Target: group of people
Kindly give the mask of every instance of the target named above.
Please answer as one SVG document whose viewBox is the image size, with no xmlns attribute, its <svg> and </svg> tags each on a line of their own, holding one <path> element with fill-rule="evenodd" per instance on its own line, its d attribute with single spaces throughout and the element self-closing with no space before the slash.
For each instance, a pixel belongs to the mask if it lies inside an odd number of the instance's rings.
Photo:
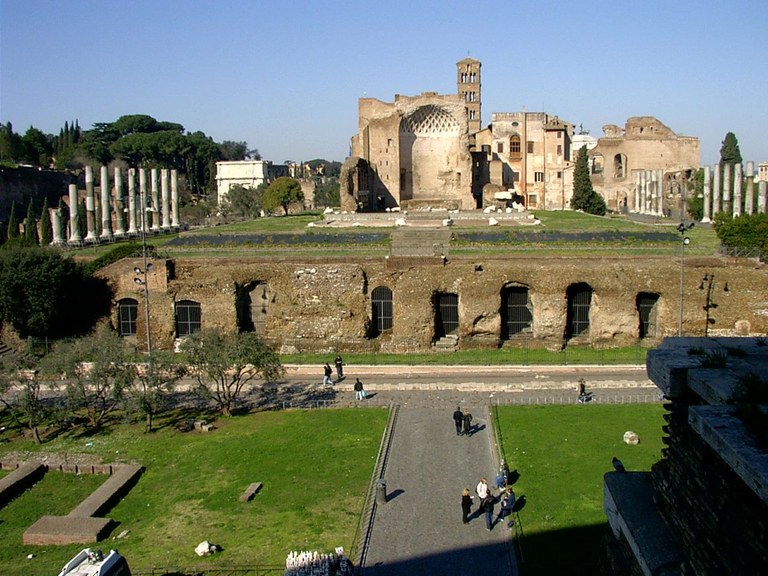
<svg viewBox="0 0 768 576">
<path fill-rule="evenodd" d="M 492 530 L 494 525 L 502 521 L 506 518 L 511 515 L 514 510 L 515 500 L 515 495 L 511 486 L 505 484 L 498 497 L 500 508 L 498 513 L 494 519 L 494 510 L 497 499 L 488 485 L 486 478 L 481 478 L 476 487 L 476 492 L 479 502 L 477 513 L 485 516 L 486 527 L 488 531 Z M 470 493 L 469 488 L 465 488 L 462 492 L 462 498 L 461 502 L 462 512 L 462 520 L 464 524 L 468 524 L 471 516 L 473 501 L 474 497 Z M 514 525 L 514 519 L 506 525 L 510 528 Z"/>
<path fill-rule="evenodd" d="M 334 384 L 332 379 L 333 371 L 329 363 L 326 362 L 323 367 L 323 385 L 330 386 Z M 338 353 L 334 361 L 337 378 L 337 382 L 344 380 L 343 367 L 344 366 L 342 358 Z"/>
<path fill-rule="evenodd" d="M 470 412 L 466 409 L 462 411 L 460 405 L 453 414 L 453 418 L 455 425 L 456 435 L 471 435 L 472 423 L 473 418 Z"/>
<path fill-rule="evenodd" d="M 333 370 L 328 362 L 326 362 L 323 367 L 323 385 L 328 386 L 333 386 L 334 383 L 332 378 L 333 374 Z M 343 368 L 344 364 L 341 355 L 338 353 L 334 361 L 337 379 L 336 382 L 341 382 L 344 378 Z M 367 394 L 360 379 L 356 378 L 353 388 L 355 392 L 356 400 L 362 400 L 366 398 Z"/>
</svg>

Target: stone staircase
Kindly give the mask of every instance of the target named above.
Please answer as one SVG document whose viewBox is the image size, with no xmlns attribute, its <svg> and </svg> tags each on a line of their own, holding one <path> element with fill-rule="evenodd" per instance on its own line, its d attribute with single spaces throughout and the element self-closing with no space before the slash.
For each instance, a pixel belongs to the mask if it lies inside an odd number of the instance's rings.
<svg viewBox="0 0 768 576">
<path fill-rule="evenodd" d="M 434 342 L 432 346 L 434 351 L 439 352 L 453 352 L 458 350 L 459 336 L 450 334 L 442 337 Z"/>
<path fill-rule="evenodd" d="M 390 257 L 437 257 L 448 256 L 451 236 L 450 228 L 415 228 L 403 227 L 393 231 L 391 238 Z"/>
</svg>

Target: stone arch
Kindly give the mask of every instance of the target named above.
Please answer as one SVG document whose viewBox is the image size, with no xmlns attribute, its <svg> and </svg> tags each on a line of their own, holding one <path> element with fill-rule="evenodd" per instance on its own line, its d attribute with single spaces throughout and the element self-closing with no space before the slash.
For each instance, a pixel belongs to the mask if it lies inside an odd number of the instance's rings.
<svg viewBox="0 0 768 576">
<path fill-rule="evenodd" d="M 501 320 L 500 337 L 502 341 L 508 340 L 512 337 L 532 333 L 533 309 L 528 286 L 514 283 L 503 286 L 501 290 L 500 307 L 500 316 Z"/>
<path fill-rule="evenodd" d="M 254 332 L 261 336 L 266 336 L 266 325 L 270 305 L 274 300 L 275 295 L 267 283 L 257 280 L 240 286 L 236 285 L 236 307 L 238 332 Z"/>
<path fill-rule="evenodd" d="M 580 336 L 588 336 L 590 325 L 590 315 L 593 292 L 592 288 L 588 283 L 581 282 L 569 285 L 566 292 L 567 306 L 567 313 L 565 333 L 565 339 L 568 340 Z"/>
<path fill-rule="evenodd" d="M 658 293 L 644 292 L 639 292 L 636 297 L 636 309 L 638 313 L 638 320 L 639 324 L 638 331 L 638 335 L 640 339 L 658 336 L 658 328 L 659 300 L 660 296 Z"/>
<path fill-rule="evenodd" d="M 621 153 L 614 154 L 613 165 L 614 163 L 614 179 L 624 179 L 628 171 L 627 162 L 627 158 L 625 154 Z"/>
</svg>

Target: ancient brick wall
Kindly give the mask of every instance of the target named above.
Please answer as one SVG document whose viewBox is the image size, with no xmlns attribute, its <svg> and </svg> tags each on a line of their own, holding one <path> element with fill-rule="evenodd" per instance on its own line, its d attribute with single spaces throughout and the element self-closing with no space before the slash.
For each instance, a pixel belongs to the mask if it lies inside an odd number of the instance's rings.
<svg viewBox="0 0 768 576">
<path fill-rule="evenodd" d="M 202 327 L 229 331 L 237 328 L 236 300 L 239 288 L 256 283 L 268 284 L 270 297 L 265 329 L 266 337 L 287 352 L 292 348 L 321 351 L 337 349 L 342 343 L 345 349 L 409 352 L 429 350 L 435 337 L 434 295 L 440 292 L 458 294 L 460 349 L 498 346 L 501 328 L 501 294 L 504 286 L 523 286 L 529 289 L 533 320 L 530 332 L 512 338 L 503 345 L 561 348 L 567 320 L 567 288 L 574 283 L 587 283 L 592 289 L 589 330 L 570 344 L 611 347 L 638 344 L 639 324 L 636 297 L 640 291 L 659 294 L 654 331 L 646 340 L 649 345 L 678 332 L 680 289 L 679 262 L 671 258 L 604 259 L 600 258 L 465 258 L 450 256 L 444 266 L 421 258 L 399 259 L 396 266 L 388 266 L 385 259 L 346 258 L 333 261 L 318 259 L 184 259 L 158 262 L 149 284 L 151 328 L 154 346 L 171 350 L 175 340 L 174 303 L 186 299 L 201 303 Z M 686 280 L 684 288 L 684 333 L 703 336 L 706 324 L 706 292 L 698 289 L 701 276 L 716 269 L 718 287 L 728 281 L 729 291 L 716 291 L 718 308 L 710 311 L 715 323 L 709 325 L 709 334 L 736 334 L 736 329 L 753 334 L 768 334 L 768 272 L 753 265 L 694 258 L 686 260 Z M 139 300 L 137 335 L 144 334 L 143 289 L 133 284 L 135 261 L 123 260 L 102 271 L 114 288 L 115 302 L 124 296 Z M 378 286 L 387 286 L 393 293 L 394 322 L 392 330 L 374 339 L 368 339 L 371 317 L 371 291 Z"/>
</svg>

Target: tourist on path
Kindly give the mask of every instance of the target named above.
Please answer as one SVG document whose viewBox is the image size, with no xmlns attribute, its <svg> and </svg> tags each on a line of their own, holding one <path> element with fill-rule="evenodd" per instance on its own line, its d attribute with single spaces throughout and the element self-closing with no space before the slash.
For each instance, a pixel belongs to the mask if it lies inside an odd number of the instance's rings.
<svg viewBox="0 0 768 576">
<path fill-rule="evenodd" d="M 490 492 L 487 483 L 487 479 L 483 477 L 478 483 L 476 488 L 476 492 L 481 501 L 482 506 L 482 501 L 488 498 Z"/>
<path fill-rule="evenodd" d="M 487 497 L 481 502 L 480 508 L 481 512 L 485 513 L 486 526 L 488 531 L 492 530 L 493 524 L 493 514 L 495 498 L 489 493 Z"/>
<path fill-rule="evenodd" d="M 334 361 L 338 380 L 339 381 L 343 380 L 344 376 L 343 375 L 343 361 L 341 356 L 337 354 L 337 355 Z"/>
<path fill-rule="evenodd" d="M 455 423 L 456 434 L 461 436 L 462 432 L 463 421 L 464 415 L 459 406 L 456 410 L 453 414 L 453 418 Z"/>
<path fill-rule="evenodd" d="M 323 371 L 324 369 L 323 383 L 324 385 L 329 386 L 333 385 L 331 378 L 333 372 L 329 364 L 327 362 L 324 366 Z"/>
<path fill-rule="evenodd" d="M 356 400 L 361 400 L 365 398 L 365 393 L 362 382 L 357 377 L 353 387 L 356 395 Z"/>
<path fill-rule="evenodd" d="M 470 435 L 472 416 L 469 411 L 465 409 L 463 416 L 463 433 L 468 436 Z"/>
<path fill-rule="evenodd" d="M 515 501 L 515 495 L 513 491 L 509 488 L 502 494 L 501 505 L 500 510 L 496 519 L 496 521 L 503 521 L 507 516 L 511 515 L 514 507 Z M 509 524 L 511 525 L 513 521 Z"/>
<path fill-rule="evenodd" d="M 471 511 L 473 498 L 470 494 L 470 490 L 466 487 L 462 492 L 462 498 L 461 502 L 462 512 L 462 518 L 463 524 L 469 523 L 469 515 Z"/>
</svg>

